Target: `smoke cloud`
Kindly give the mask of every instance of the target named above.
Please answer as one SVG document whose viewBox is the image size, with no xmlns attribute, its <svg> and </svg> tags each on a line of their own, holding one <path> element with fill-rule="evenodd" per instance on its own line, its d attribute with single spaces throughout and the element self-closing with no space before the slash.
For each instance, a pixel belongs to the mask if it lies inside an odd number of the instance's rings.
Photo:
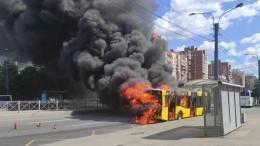
<svg viewBox="0 0 260 146">
<path fill-rule="evenodd" d="M 156 7 L 154 1 L 150 0 L 139 1 L 137 0 L 0 0 L 0 48 L 10 48 L 10 53 L 13 59 L 24 61 L 31 61 L 36 64 L 46 65 L 53 69 L 59 69 L 63 75 L 70 79 L 77 81 L 83 82 L 86 87 L 96 93 L 102 101 L 108 104 L 116 106 L 120 105 L 118 89 L 120 85 L 126 82 L 130 79 L 141 80 L 147 80 L 155 87 L 164 84 L 175 85 L 171 74 L 172 68 L 167 65 L 164 52 L 166 48 L 165 42 L 159 39 L 154 42 L 149 41 L 153 26 L 149 24 L 146 20 L 153 21 L 151 14 L 138 6 L 134 3 L 139 3 L 147 9 L 154 11 Z M 135 16 L 137 15 L 146 19 L 141 19 Z"/>
</svg>

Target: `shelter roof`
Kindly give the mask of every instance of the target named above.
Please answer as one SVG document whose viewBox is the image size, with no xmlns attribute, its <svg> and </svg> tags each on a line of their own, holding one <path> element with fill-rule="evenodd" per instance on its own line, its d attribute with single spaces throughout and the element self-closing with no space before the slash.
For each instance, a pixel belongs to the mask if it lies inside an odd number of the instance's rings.
<svg viewBox="0 0 260 146">
<path fill-rule="evenodd" d="M 207 79 L 196 79 L 198 80 L 193 80 L 189 82 L 185 83 L 183 87 L 186 88 L 202 88 L 202 86 L 209 86 L 213 87 L 221 84 L 226 85 L 237 87 L 241 88 L 243 87 L 245 87 L 237 84 L 234 84 L 230 83 L 219 81 Z"/>
</svg>

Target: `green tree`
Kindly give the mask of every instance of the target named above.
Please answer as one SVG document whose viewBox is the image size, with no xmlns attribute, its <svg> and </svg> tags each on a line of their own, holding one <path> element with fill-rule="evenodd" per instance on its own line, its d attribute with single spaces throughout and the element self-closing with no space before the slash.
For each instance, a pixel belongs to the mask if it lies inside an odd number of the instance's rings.
<svg viewBox="0 0 260 146">
<path fill-rule="evenodd" d="M 34 100 L 39 99 L 40 93 L 40 91 L 45 90 L 53 90 L 54 86 L 53 80 L 49 77 L 45 69 L 40 68 L 40 69 L 35 67 L 29 66 L 31 67 L 27 67 L 23 70 L 21 70 L 15 81 L 14 80 L 15 84 L 12 88 L 16 91 L 13 93 L 14 99 L 21 100 Z"/>
<path fill-rule="evenodd" d="M 13 91 L 11 87 L 14 85 L 13 81 L 16 80 L 16 79 L 18 75 L 18 67 L 14 64 L 10 63 L 7 61 L 6 61 L 1 65 L 0 66 L 0 94 L 6 94 L 7 92 L 7 81 L 9 85 L 8 88 L 9 86 L 9 94 L 12 94 Z M 8 81 L 5 80 L 7 79 Z M 6 76 L 7 75 L 9 76 Z"/>
<path fill-rule="evenodd" d="M 253 97 L 259 97 L 260 85 L 260 80 L 259 79 L 255 81 L 254 84 L 254 88 L 252 94 Z"/>
<path fill-rule="evenodd" d="M 5 62 L 4 64 L 0 65 L 0 94 L 4 95 L 5 93 L 6 95 L 6 68 L 8 72 L 9 91 L 9 95 L 10 93 L 13 97 L 13 100 L 36 100 L 40 99 L 40 95 L 42 90 L 63 90 L 68 91 L 70 86 L 70 81 L 62 77 L 52 77 L 52 72 L 45 67 L 36 67 L 30 66 L 26 67 L 22 70 L 19 70 L 17 66 L 14 64 L 7 63 Z"/>
</svg>

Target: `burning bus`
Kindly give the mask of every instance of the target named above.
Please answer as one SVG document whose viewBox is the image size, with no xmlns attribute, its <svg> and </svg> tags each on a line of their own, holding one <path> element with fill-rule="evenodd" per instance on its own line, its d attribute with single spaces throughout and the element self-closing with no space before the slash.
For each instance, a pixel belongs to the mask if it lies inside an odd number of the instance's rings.
<svg viewBox="0 0 260 146">
<path fill-rule="evenodd" d="M 159 121 L 168 121 L 196 116 L 199 116 L 203 114 L 203 103 L 202 105 L 203 99 L 202 92 L 178 91 L 166 89 L 143 88 L 140 84 L 136 84 L 131 87 L 121 90 L 121 96 L 126 99 L 130 109 L 135 115 L 132 121 L 139 124 L 146 124 L 155 123 Z"/>
<path fill-rule="evenodd" d="M 202 103 L 203 101 L 202 96 L 202 92 L 193 92 L 183 91 L 179 92 L 173 91 L 169 91 L 161 89 L 161 90 L 156 89 L 154 90 L 150 90 L 149 92 L 158 98 L 158 102 L 160 105 L 156 115 L 156 119 L 161 120 L 167 121 L 172 120 L 186 118 L 197 116 L 199 116 L 203 114 L 203 107 Z"/>
</svg>

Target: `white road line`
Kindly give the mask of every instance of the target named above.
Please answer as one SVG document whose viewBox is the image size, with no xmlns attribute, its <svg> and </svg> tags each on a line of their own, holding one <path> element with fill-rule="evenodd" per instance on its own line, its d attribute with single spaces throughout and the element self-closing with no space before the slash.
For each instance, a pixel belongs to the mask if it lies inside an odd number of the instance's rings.
<svg viewBox="0 0 260 146">
<path fill-rule="evenodd" d="M 25 145 L 25 146 L 29 146 L 36 140 L 32 140 Z"/>
<path fill-rule="evenodd" d="M 39 120 L 38 122 L 24 123 L 25 125 L 28 124 L 38 124 L 39 122 L 42 123 L 47 123 L 56 122 L 67 121 L 74 120 L 72 119 L 63 119 L 59 120 L 55 120 L 41 121 Z"/>
<path fill-rule="evenodd" d="M 90 123 L 78 124 L 67 126 L 64 127 L 71 127 L 82 126 L 87 125 L 101 123 L 105 123 L 103 122 L 94 122 Z"/>
</svg>

